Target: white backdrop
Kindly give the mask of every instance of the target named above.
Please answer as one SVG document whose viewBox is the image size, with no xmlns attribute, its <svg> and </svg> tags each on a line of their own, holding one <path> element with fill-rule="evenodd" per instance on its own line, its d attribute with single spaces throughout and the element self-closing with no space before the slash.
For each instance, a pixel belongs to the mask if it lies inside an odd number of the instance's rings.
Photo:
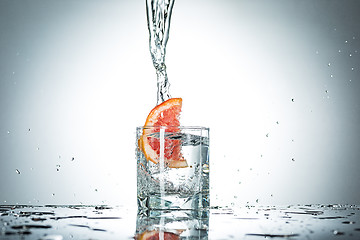
<svg viewBox="0 0 360 240">
<path fill-rule="evenodd" d="M 360 56 L 360 4 L 356 1 L 282 1 L 251 0 L 233 1 L 177 0 L 174 6 L 166 58 L 171 96 L 183 98 L 182 125 L 207 125 L 211 130 L 211 205 L 252 204 L 360 203 L 359 121 L 360 111 Z M 156 104 L 156 76 L 148 49 L 148 34 L 144 1 L 96 0 L 87 1 L 3 0 L 0 4 L 0 204 L 136 204 L 135 127 L 143 124 L 148 113 Z"/>
</svg>

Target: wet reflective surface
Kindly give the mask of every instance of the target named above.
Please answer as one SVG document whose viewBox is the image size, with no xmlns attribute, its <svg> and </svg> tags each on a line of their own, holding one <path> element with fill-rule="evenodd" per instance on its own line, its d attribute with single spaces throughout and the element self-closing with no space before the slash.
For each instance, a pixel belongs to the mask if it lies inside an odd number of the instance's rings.
<svg viewBox="0 0 360 240">
<path fill-rule="evenodd" d="M 34 239 L 41 240 L 84 239 L 150 239 L 154 237 L 158 239 L 204 239 L 347 239 L 360 239 L 360 206 L 356 205 L 301 205 L 279 206 L 244 206 L 228 208 L 214 207 L 206 212 L 164 211 L 160 212 L 154 211 L 138 214 L 136 208 L 129 208 L 122 206 L 85 206 L 81 205 L 61 206 L 44 206 L 0 205 L 0 239 Z"/>
</svg>

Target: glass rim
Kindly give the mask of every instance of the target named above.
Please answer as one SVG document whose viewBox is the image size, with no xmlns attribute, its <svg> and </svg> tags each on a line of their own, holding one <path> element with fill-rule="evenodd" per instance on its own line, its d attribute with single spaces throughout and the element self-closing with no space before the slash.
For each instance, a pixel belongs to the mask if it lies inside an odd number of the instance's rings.
<svg viewBox="0 0 360 240">
<path fill-rule="evenodd" d="M 135 128 L 138 129 L 155 129 L 153 128 L 160 129 L 171 129 L 175 128 L 180 129 L 199 130 L 205 130 L 209 131 L 210 129 L 209 127 L 199 126 L 139 126 Z"/>
</svg>

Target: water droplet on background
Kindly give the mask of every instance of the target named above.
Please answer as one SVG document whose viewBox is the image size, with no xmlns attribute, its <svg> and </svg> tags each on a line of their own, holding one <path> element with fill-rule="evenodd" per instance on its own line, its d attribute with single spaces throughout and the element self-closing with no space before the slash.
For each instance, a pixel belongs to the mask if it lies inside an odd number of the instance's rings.
<svg viewBox="0 0 360 240">
<path fill-rule="evenodd" d="M 19 174 L 21 174 L 21 172 L 17 169 L 16 168 L 16 173 Z"/>
</svg>

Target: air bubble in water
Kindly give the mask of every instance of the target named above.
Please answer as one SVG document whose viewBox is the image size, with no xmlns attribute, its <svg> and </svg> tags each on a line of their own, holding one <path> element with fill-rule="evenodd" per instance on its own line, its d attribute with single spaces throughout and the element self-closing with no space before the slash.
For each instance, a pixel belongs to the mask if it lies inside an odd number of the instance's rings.
<svg viewBox="0 0 360 240">
<path fill-rule="evenodd" d="M 203 172 L 205 173 L 209 173 L 209 165 L 207 164 L 203 164 L 202 168 L 203 166 Z"/>
</svg>

